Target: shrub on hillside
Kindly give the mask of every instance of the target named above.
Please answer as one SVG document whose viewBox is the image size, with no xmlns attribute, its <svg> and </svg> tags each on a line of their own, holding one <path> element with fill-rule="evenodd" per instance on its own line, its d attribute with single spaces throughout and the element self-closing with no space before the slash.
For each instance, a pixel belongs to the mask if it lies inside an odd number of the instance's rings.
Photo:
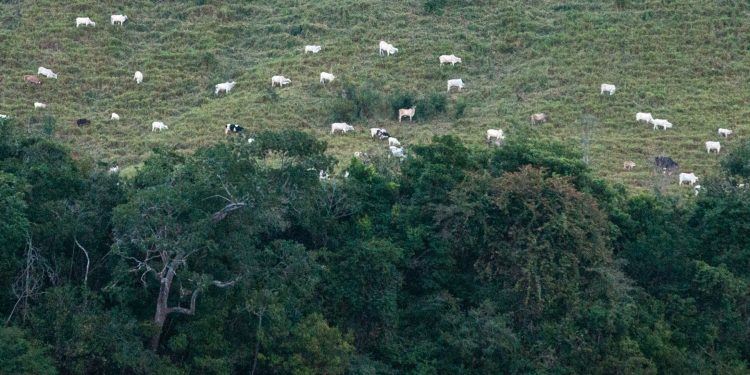
<svg viewBox="0 0 750 375">
<path fill-rule="evenodd" d="M 421 118 L 426 119 L 445 113 L 447 105 L 447 97 L 442 93 L 432 93 L 427 97 L 423 97 L 417 100 L 415 104 L 417 107 L 417 112 Z"/>
<path fill-rule="evenodd" d="M 332 114 L 331 121 L 352 121 L 356 119 L 363 119 L 372 117 L 383 110 L 383 99 L 380 93 L 370 81 L 358 86 L 348 82 L 342 82 L 343 90 L 340 99 L 332 101 L 328 112 Z"/>
<path fill-rule="evenodd" d="M 443 10 L 443 9 L 447 4 L 447 0 L 426 0 L 424 3 L 424 7 L 425 11 L 429 13 L 442 14 Z"/>
</svg>

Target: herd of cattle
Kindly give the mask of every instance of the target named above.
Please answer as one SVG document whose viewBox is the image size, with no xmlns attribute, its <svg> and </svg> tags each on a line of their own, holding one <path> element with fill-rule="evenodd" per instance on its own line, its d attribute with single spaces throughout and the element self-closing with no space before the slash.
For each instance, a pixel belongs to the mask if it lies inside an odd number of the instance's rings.
<svg viewBox="0 0 750 375">
<path fill-rule="evenodd" d="M 370 128 L 371 138 L 388 141 L 388 146 L 392 156 L 403 159 L 406 155 L 400 141 L 394 137 L 384 128 Z M 664 119 L 656 119 L 649 113 L 638 112 L 636 116 L 636 122 L 645 122 L 653 125 L 654 130 L 661 128 L 665 130 L 673 127 L 672 123 Z M 43 67 L 39 67 L 36 75 L 24 75 L 23 79 L 30 84 L 41 85 L 41 76 L 57 80 L 58 75 L 50 69 Z M 680 166 L 668 156 L 656 156 L 655 165 L 665 173 L 671 174 Z M 486 134 L 486 142 L 501 145 L 505 138 L 503 129 L 487 129 Z M 694 187 L 696 195 L 701 185 L 695 185 L 698 179 L 694 173 L 679 173 L 679 185 L 686 183 Z M 379 42 L 379 56 L 388 56 L 398 53 L 399 49 L 384 41 Z M 227 94 L 236 86 L 236 81 L 229 81 L 215 85 L 215 95 L 222 93 Z M 407 116 L 411 122 L 416 112 L 416 105 L 409 108 L 402 108 L 398 110 L 398 118 L 399 124 Z M 332 123 L 331 128 L 331 134 L 344 133 L 354 130 L 353 126 L 346 123 Z M 462 59 L 452 54 L 439 56 L 439 65 L 462 63 Z M 283 87 L 291 83 L 291 79 L 281 75 L 274 75 L 271 79 L 271 86 Z M 548 113 L 534 113 L 530 118 L 531 124 L 538 124 L 548 121 L 550 117 Z M 447 80 L 447 90 L 450 94 L 452 87 L 462 91 L 464 84 L 463 80 L 459 78 Z M 227 124 L 224 129 L 225 134 L 237 134 L 243 132 L 245 128 L 237 124 Z M 616 92 L 616 85 L 605 83 L 600 86 L 600 95 L 605 93 L 611 96 Z M 705 145 L 708 153 L 715 150 L 718 155 L 721 148 L 720 141 L 706 141 Z M 75 22 L 77 27 L 82 25 L 95 27 L 96 23 L 88 17 L 78 17 Z M 320 72 L 320 84 L 331 83 L 336 78 L 333 74 L 326 72 Z M 123 25 L 128 18 L 124 15 L 111 15 L 110 20 L 112 25 L 118 24 Z M 323 48 L 319 45 L 308 45 L 304 47 L 304 54 L 311 53 L 316 54 Z M 160 121 L 153 121 L 152 126 L 152 131 L 169 129 L 167 125 Z M 143 82 L 144 76 L 142 72 L 136 71 L 133 78 L 138 85 Z M 626 170 L 633 170 L 637 165 L 632 161 L 625 161 L 622 166 Z M 732 134 L 732 130 L 719 128 L 718 132 L 719 136 L 727 137 Z M 91 124 L 90 120 L 83 118 L 76 121 L 76 126 L 83 126 Z M 34 102 L 34 109 L 43 109 L 47 107 L 46 103 Z M 112 113 L 110 119 L 119 120 L 120 116 L 116 113 Z M 119 172 L 119 166 L 111 167 L 110 172 Z M 327 173 L 320 171 L 321 179 L 329 177 Z M 355 156 L 360 157 L 364 154 L 356 151 Z M 248 143 L 254 142 L 254 138 L 248 137 Z M 0 115 L 0 118 L 7 118 L 7 115 Z"/>
</svg>

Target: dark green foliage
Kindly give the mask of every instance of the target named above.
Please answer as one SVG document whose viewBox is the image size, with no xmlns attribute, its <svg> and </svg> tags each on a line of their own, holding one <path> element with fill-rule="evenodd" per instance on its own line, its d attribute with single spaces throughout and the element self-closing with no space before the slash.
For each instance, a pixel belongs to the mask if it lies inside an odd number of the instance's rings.
<svg viewBox="0 0 750 375">
<path fill-rule="evenodd" d="M 2 327 L 0 330 L 0 373 L 5 374 L 56 374 L 59 372 L 54 368 L 54 363 L 47 353 L 46 349 L 36 341 L 29 340 L 25 333 L 20 329 L 12 327 Z"/>
<path fill-rule="evenodd" d="M 721 167 L 729 174 L 744 180 L 750 179 L 750 142 L 746 141 L 727 155 L 721 160 Z"/>
<path fill-rule="evenodd" d="M 426 12 L 431 13 L 441 14 L 448 1 L 449 0 L 425 0 L 424 4 L 424 8 Z"/>
<path fill-rule="evenodd" d="M 157 149 L 132 178 L 109 175 L 86 160 L 74 161 L 66 149 L 49 140 L 29 138 L 8 128 L 0 128 L 8 136 L 0 140 L 0 279 L 7 287 L 0 291 L 0 310 L 8 323 L 0 332 L 0 372 L 24 373 L 389 374 L 407 373 L 510 374 L 543 373 L 642 374 L 671 373 L 747 373 L 750 346 L 748 306 L 750 206 L 746 189 L 737 187 L 737 175 L 705 177 L 700 195 L 689 200 L 628 194 L 597 179 L 578 153 L 557 143 L 524 140 L 497 147 L 468 147 L 455 136 L 435 137 L 429 145 L 412 145 L 407 160 L 393 163 L 373 157 L 348 162 L 349 178 L 340 177 L 324 142 L 302 132 L 255 132 L 255 143 L 231 140 L 186 156 Z M 331 179 L 319 180 L 318 170 L 331 171 Z"/>
<path fill-rule="evenodd" d="M 454 119 L 457 119 L 462 118 L 468 106 L 466 99 L 462 98 L 457 98 L 454 104 L 454 113 L 453 115 Z"/>
</svg>

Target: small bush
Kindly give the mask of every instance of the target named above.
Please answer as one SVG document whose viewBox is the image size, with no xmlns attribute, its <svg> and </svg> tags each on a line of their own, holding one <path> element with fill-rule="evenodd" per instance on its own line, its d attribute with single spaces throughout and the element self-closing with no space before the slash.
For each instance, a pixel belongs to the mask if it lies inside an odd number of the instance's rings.
<svg viewBox="0 0 750 375">
<path fill-rule="evenodd" d="M 447 106 L 447 98 L 445 94 L 439 93 L 433 93 L 428 97 L 424 98 L 420 98 L 416 103 L 417 108 L 417 112 L 421 118 L 426 119 L 445 113 Z"/>
<path fill-rule="evenodd" d="M 381 111 L 383 106 L 383 99 L 380 93 L 370 81 L 360 86 L 356 86 L 344 81 L 342 98 L 350 103 L 353 113 L 353 118 L 368 118 Z M 345 112 L 347 107 L 342 104 L 337 104 L 341 111 Z"/>
<path fill-rule="evenodd" d="M 468 105 L 465 99 L 463 98 L 458 98 L 455 103 L 454 108 L 454 118 L 458 119 L 462 117 L 463 116 Z"/>
<path fill-rule="evenodd" d="M 304 32 L 304 28 L 300 25 L 294 25 L 296 26 L 292 26 L 289 31 L 289 34 L 293 36 L 298 36 L 303 34 Z"/>
<path fill-rule="evenodd" d="M 399 109 L 406 108 L 410 108 L 416 104 L 417 100 L 415 99 L 415 95 L 411 93 L 398 92 L 391 96 L 390 101 L 391 114 L 397 114 Z"/>
<path fill-rule="evenodd" d="M 52 116 L 47 116 L 43 119 L 42 126 L 42 131 L 48 136 L 52 136 L 54 133 L 56 126 L 56 121 L 54 117 Z"/>
<path fill-rule="evenodd" d="M 424 8 L 426 12 L 431 13 L 437 14 L 441 14 L 443 13 L 443 9 L 447 4 L 447 0 L 426 0 L 424 4 Z"/>
</svg>

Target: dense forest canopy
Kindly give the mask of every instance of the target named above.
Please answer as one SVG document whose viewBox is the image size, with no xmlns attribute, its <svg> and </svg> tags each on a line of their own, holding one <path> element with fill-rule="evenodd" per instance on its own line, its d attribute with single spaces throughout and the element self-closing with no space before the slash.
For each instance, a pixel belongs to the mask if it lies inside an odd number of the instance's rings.
<svg viewBox="0 0 750 375">
<path fill-rule="evenodd" d="M 348 173 L 321 179 L 316 171 L 329 169 L 337 162 L 326 155 L 326 144 L 297 131 L 263 132 L 252 145 L 232 139 L 185 156 L 157 149 L 133 178 L 122 178 L 98 164 L 70 158 L 71 151 L 49 139 L 27 136 L 11 121 L 2 119 L 0 145 L 1 226 L 0 305 L 5 324 L 0 329 L 0 367 L 4 373 L 276 373 L 281 374 L 496 373 L 748 373 L 750 330 L 748 311 L 750 191 L 738 187 L 746 152 L 726 157 L 725 169 L 704 183 L 699 196 L 687 199 L 649 194 L 634 195 L 593 176 L 577 152 L 555 145 L 530 141 L 489 148 L 468 147 L 455 137 L 438 137 L 405 160 L 374 158 L 339 162 Z"/>
</svg>

